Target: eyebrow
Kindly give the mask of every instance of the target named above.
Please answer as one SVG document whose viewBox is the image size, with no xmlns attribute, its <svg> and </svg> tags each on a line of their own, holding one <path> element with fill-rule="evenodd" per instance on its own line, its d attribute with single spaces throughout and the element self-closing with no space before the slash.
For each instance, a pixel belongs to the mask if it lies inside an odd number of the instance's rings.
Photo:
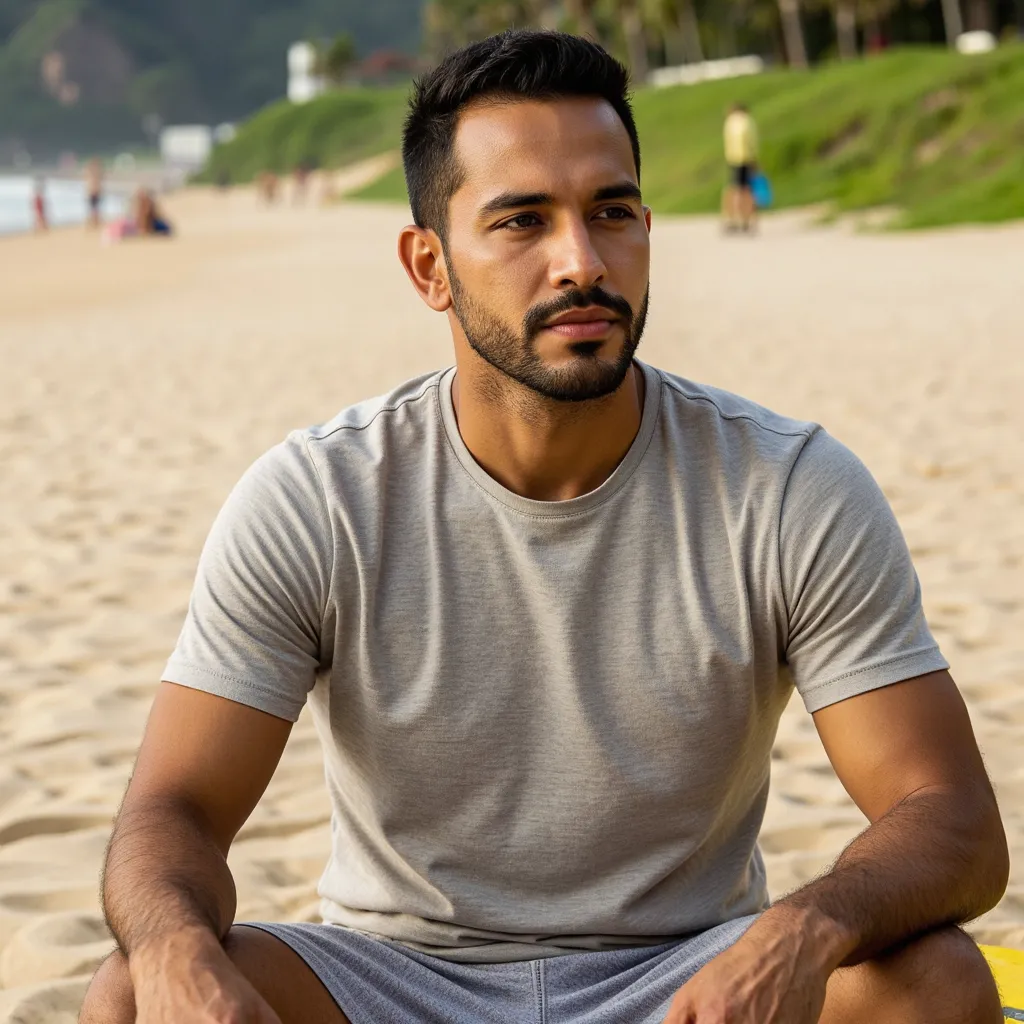
<svg viewBox="0 0 1024 1024">
<path fill-rule="evenodd" d="M 524 192 L 506 191 L 493 198 L 483 205 L 480 210 L 480 217 L 485 218 L 509 210 L 530 206 L 552 205 L 555 199 L 550 193 L 538 192 Z"/>
<path fill-rule="evenodd" d="M 531 206 L 551 206 L 555 201 L 553 194 L 542 192 L 518 192 L 509 190 L 491 199 L 480 208 L 479 217 L 483 219 L 511 210 Z M 642 198 L 640 189 L 634 182 L 624 181 L 616 184 L 605 186 L 595 191 L 592 198 L 596 202 L 618 199 L 633 199 L 639 202 Z"/>
<path fill-rule="evenodd" d="M 601 201 L 617 199 L 634 199 L 639 202 L 643 200 L 640 188 L 635 182 L 625 181 L 614 185 L 607 186 L 597 190 L 593 197 L 594 201 Z"/>
</svg>

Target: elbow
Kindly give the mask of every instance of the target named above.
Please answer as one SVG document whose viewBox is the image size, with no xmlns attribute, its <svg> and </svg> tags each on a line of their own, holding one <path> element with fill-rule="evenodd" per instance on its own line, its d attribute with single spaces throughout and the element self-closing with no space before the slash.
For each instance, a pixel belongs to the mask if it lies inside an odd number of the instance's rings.
<svg viewBox="0 0 1024 1024">
<path fill-rule="evenodd" d="M 994 797 L 989 796 L 989 807 L 983 821 L 975 831 L 975 855 L 972 859 L 972 873 L 976 883 L 971 888 L 975 896 L 971 910 L 971 918 L 977 917 L 994 908 L 1005 894 L 1009 882 L 1010 870 L 1010 856 L 1004 827 Z"/>
<path fill-rule="evenodd" d="M 1005 833 L 1000 821 L 997 830 L 997 835 L 992 844 L 991 863 L 986 873 L 988 877 L 988 883 L 987 893 L 988 903 L 986 911 L 996 906 L 1006 892 L 1010 875 L 1010 857 Z"/>
</svg>

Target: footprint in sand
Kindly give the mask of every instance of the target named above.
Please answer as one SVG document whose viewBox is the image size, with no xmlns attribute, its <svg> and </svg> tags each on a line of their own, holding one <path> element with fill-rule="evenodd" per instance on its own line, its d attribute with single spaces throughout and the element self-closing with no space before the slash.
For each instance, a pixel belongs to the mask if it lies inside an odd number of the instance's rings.
<svg viewBox="0 0 1024 1024">
<path fill-rule="evenodd" d="M 32 878 L 31 873 L 23 869 L 13 877 L 4 879 L 0 892 L 0 958 L 8 946 L 27 926 L 55 914 L 86 914 L 98 919 L 101 911 L 98 884 L 88 882 L 86 876 L 70 881 L 53 876 L 50 887 L 38 887 L 25 891 L 25 881 Z M 31 879 L 37 886 L 39 880 Z"/>
<path fill-rule="evenodd" d="M 97 893 L 98 886 L 87 888 L 62 888 L 29 892 L 10 893 L 5 895 L 0 895 L 0 909 L 8 909 L 16 912 L 35 915 L 60 911 L 77 911 L 96 902 L 98 898 Z"/>
<path fill-rule="evenodd" d="M 0 1024 L 77 1024 L 79 1011 L 91 978 L 84 975 L 79 977 L 46 982 L 41 984 L 20 987 L 11 991 L 0 993 Z"/>
<path fill-rule="evenodd" d="M 0 956 L 0 985 L 6 988 L 92 973 L 115 946 L 100 914 L 76 911 L 51 914 L 35 919 L 14 934 Z"/>
<path fill-rule="evenodd" d="M 92 812 L 44 815 L 21 817 L 0 827 L 0 847 L 21 840 L 40 836 L 59 835 L 98 827 L 109 828 L 112 821 L 112 814 Z"/>
</svg>

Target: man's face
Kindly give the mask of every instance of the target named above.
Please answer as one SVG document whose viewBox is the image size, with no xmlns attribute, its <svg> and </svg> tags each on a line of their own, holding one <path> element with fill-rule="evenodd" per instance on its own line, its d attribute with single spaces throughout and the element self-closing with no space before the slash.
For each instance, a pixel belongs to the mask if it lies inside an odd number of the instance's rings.
<svg viewBox="0 0 1024 1024">
<path fill-rule="evenodd" d="M 478 102 L 462 113 L 456 135 L 456 158 L 463 173 L 462 183 L 450 201 L 445 253 L 455 317 L 472 349 L 504 375 L 550 399 L 578 402 L 610 394 L 622 384 L 641 336 L 646 316 L 649 273 L 649 211 L 642 207 L 629 137 L 615 110 L 601 99 L 575 98 L 550 101 Z"/>
</svg>

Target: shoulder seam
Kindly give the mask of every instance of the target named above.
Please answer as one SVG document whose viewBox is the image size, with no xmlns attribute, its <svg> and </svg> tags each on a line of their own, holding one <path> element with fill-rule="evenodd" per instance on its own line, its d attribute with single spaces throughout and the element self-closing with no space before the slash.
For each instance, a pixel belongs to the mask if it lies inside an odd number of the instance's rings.
<svg viewBox="0 0 1024 1024">
<path fill-rule="evenodd" d="M 322 630 L 331 596 L 334 593 L 338 547 L 334 524 L 327 498 L 327 492 L 321 472 L 310 446 L 310 440 L 308 436 L 303 438 L 303 450 L 316 477 L 320 492 L 322 518 L 325 522 L 327 527 L 327 534 L 331 543 L 331 565 L 320 611 L 320 628 L 321 632 L 318 638 L 321 649 L 321 657 L 323 643 Z"/>
<path fill-rule="evenodd" d="M 789 647 L 792 611 L 783 576 L 781 544 L 781 538 L 783 514 L 786 499 L 791 481 L 796 467 L 811 441 L 813 437 L 823 429 L 820 425 L 815 425 L 807 434 L 806 438 L 797 451 L 790 464 L 779 498 L 778 508 L 776 514 L 775 549 L 775 557 L 778 582 L 786 617 L 786 632 L 783 650 L 787 651 Z"/>
<path fill-rule="evenodd" d="M 674 391 L 687 400 L 705 402 L 711 405 L 722 419 L 729 420 L 736 420 L 743 419 L 748 420 L 762 429 L 780 436 L 791 437 L 804 436 L 809 439 L 818 428 L 816 424 L 790 431 L 780 430 L 768 425 L 751 415 L 746 413 L 729 414 L 725 412 L 712 396 L 689 394 L 677 386 L 664 372 L 661 377 L 664 385 Z"/>
<path fill-rule="evenodd" d="M 360 431 L 369 428 L 378 417 L 385 413 L 395 412 L 408 404 L 418 401 L 427 396 L 428 392 L 439 387 L 440 381 L 439 377 L 428 382 L 420 393 L 409 397 L 393 406 L 386 406 L 377 410 L 369 420 L 362 424 L 351 424 L 343 423 L 339 424 L 327 432 L 322 434 L 307 433 L 308 442 L 316 442 L 325 440 L 337 432 L 343 430 L 353 430 Z"/>
</svg>

